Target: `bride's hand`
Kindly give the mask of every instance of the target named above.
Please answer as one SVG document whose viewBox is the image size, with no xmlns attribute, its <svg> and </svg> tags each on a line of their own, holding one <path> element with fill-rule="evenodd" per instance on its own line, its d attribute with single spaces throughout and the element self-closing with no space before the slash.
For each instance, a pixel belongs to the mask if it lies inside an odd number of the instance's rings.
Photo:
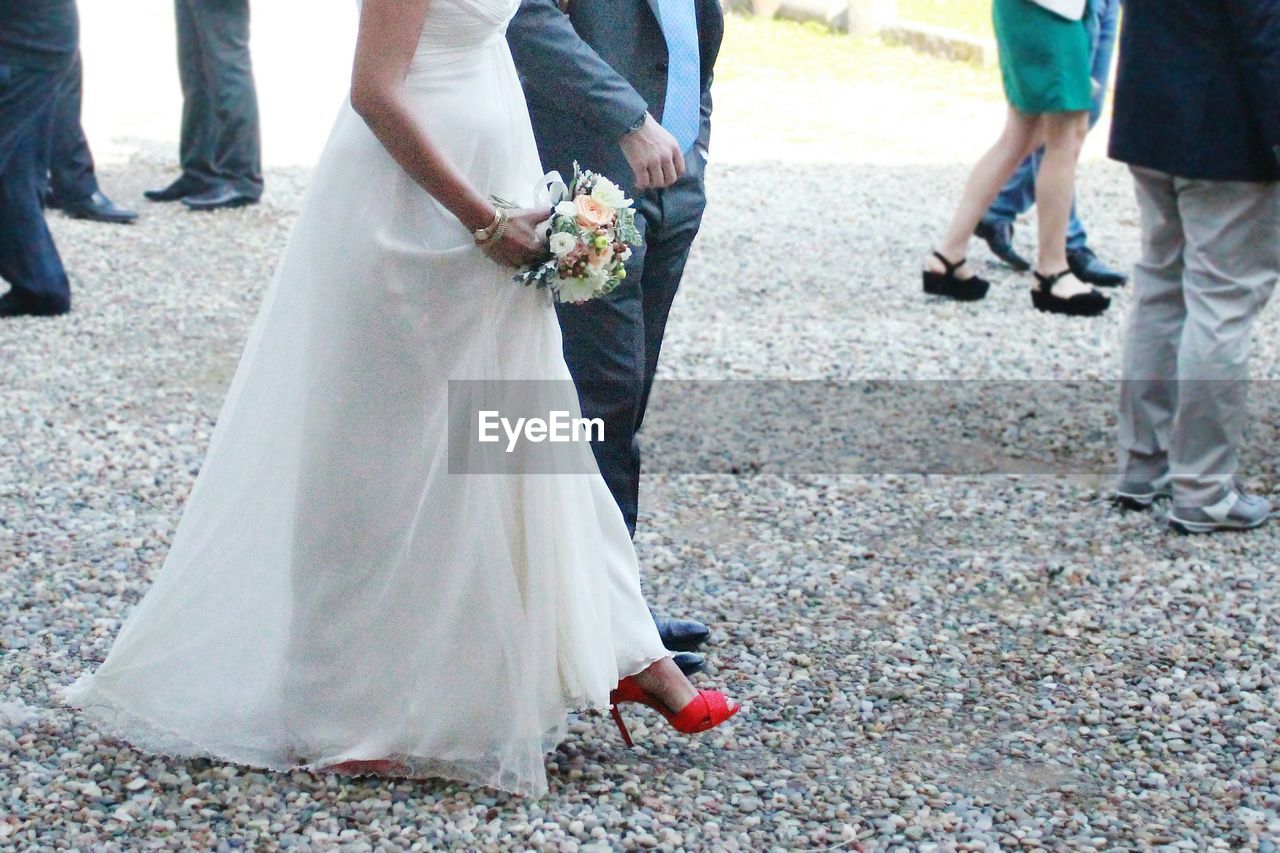
<svg viewBox="0 0 1280 853">
<path fill-rule="evenodd" d="M 507 230 L 501 239 L 484 247 L 485 252 L 498 263 L 517 268 L 526 267 L 542 261 L 547 257 L 548 249 L 547 245 L 538 232 L 538 226 L 547 221 L 551 213 L 545 208 L 511 211 Z"/>
</svg>

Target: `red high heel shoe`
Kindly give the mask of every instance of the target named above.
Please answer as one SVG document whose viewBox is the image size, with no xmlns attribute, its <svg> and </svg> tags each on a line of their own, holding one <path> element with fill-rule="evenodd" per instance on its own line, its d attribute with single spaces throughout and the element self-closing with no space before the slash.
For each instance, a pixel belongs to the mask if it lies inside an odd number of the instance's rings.
<svg viewBox="0 0 1280 853">
<path fill-rule="evenodd" d="M 725 722 L 741 709 L 741 704 L 732 704 L 724 694 L 711 690 L 699 690 L 697 696 L 678 712 L 672 712 L 659 700 L 645 690 L 631 676 L 623 679 L 611 694 L 611 716 L 618 727 L 626 746 L 633 747 L 633 742 L 624 723 L 618 705 L 629 702 L 641 704 L 658 711 L 675 730 L 683 734 L 694 734 L 710 730 Z"/>
</svg>

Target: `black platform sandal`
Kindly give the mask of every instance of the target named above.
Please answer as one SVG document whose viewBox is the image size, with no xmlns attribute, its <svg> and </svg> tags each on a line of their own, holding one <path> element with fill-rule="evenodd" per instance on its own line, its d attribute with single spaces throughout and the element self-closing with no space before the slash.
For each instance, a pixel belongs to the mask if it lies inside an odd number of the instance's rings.
<svg viewBox="0 0 1280 853">
<path fill-rule="evenodd" d="M 1096 290 L 1078 294 L 1068 298 L 1059 297 L 1052 293 L 1053 286 L 1065 277 L 1071 274 L 1071 270 L 1067 269 L 1055 274 L 1046 276 L 1038 272 L 1033 273 L 1039 285 L 1031 290 L 1032 301 L 1035 308 L 1041 311 L 1071 316 L 1097 316 L 1105 312 L 1111 304 L 1111 299 Z"/>
<path fill-rule="evenodd" d="M 935 250 L 934 255 L 944 267 L 945 274 L 926 270 L 923 275 L 923 289 L 926 294 L 943 296 L 962 301 L 977 301 L 985 297 L 990 286 L 989 282 L 975 275 L 968 278 L 960 278 L 955 274 L 966 263 L 966 259 L 953 263 Z"/>
</svg>

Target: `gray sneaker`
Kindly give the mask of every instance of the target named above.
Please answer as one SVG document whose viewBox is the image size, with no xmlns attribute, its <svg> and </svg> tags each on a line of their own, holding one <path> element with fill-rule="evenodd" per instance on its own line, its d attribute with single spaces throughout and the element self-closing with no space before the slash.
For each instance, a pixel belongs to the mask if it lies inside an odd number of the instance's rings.
<svg viewBox="0 0 1280 853">
<path fill-rule="evenodd" d="M 1247 494 L 1237 484 L 1224 499 L 1211 506 L 1193 508 L 1174 506 L 1169 513 L 1168 521 L 1174 528 L 1187 533 L 1211 533 L 1217 531 L 1254 529 L 1262 525 L 1271 517 L 1272 504 L 1263 497 Z"/>
<path fill-rule="evenodd" d="M 1113 503 L 1122 508 L 1135 511 L 1144 511 L 1150 508 L 1157 499 L 1168 498 L 1172 495 L 1169 476 L 1165 475 L 1154 481 L 1132 480 L 1127 479 L 1121 481 L 1114 491 L 1112 498 Z"/>
</svg>

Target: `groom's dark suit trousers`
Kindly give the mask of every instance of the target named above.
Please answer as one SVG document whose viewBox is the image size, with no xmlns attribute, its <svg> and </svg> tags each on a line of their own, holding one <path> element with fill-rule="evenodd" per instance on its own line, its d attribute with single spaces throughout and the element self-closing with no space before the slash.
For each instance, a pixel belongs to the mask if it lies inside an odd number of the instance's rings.
<svg viewBox="0 0 1280 853">
<path fill-rule="evenodd" d="M 564 336 L 564 355 L 576 383 L 584 415 L 605 421 L 604 441 L 592 443 L 601 472 L 621 510 L 629 530 L 634 535 L 637 519 L 641 458 L 637 440 L 657 367 L 668 316 L 705 208 L 702 156 L 694 151 L 689 155 L 688 172 L 671 187 L 636 194 L 637 224 L 646 240 L 628 262 L 628 277 L 609 296 L 577 304 L 561 304 L 556 307 Z"/>
</svg>

